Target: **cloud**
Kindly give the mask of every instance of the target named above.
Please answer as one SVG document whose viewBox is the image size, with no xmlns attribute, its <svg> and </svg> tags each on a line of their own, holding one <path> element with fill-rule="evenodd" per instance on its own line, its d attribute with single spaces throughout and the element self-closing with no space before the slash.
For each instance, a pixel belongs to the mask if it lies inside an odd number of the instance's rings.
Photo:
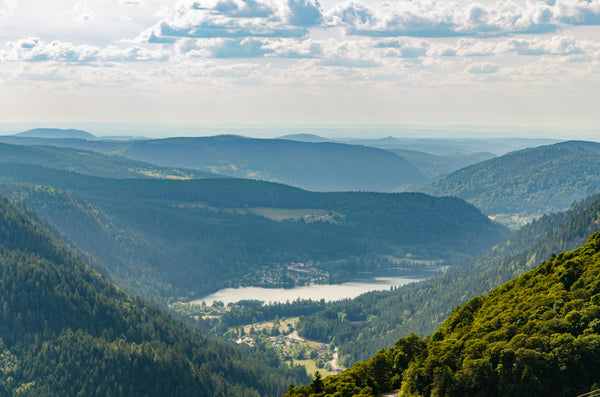
<svg viewBox="0 0 600 397">
<path fill-rule="evenodd" d="M 113 46 L 102 48 L 96 46 L 86 45 L 75 45 L 71 43 L 58 41 L 45 42 L 35 37 L 15 41 L 6 43 L 6 50 L 0 50 L 0 61 L 5 62 L 44 62 L 49 61 L 71 63 L 114 62 L 164 61 L 168 57 L 166 53 L 161 50 L 149 50 L 133 46 L 126 48 L 120 48 Z"/>
<path fill-rule="evenodd" d="M 489 62 L 484 62 L 482 63 L 478 63 L 470 64 L 467 68 L 467 72 L 473 74 L 492 74 L 498 72 L 500 66 L 497 64 Z"/>
<path fill-rule="evenodd" d="M 484 37 L 517 34 L 539 34 L 555 32 L 563 25 L 600 25 L 600 0 L 557 0 L 553 2 L 526 2 L 518 4 L 511 1 L 497 2 L 485 5 L 475 3 L 468 5 L 452 2 L 438 2 L 426 0 L 420 1 L 401 0 L 393 2 L 385 2 L 372 7 L 368 3 L 354 2 L 340 4 L 327 13 L 327 19 L 330 25 L 344 28 L 348 35 L 376 37 L 449 37 L 472 36 Z"/>
<path fill-rule="evenodd" d="M 14 0 L 0 0 L 0 16 L 3 15 L 7 15 L 11 13 L 12 13 L 12 11 L 18 7 L 18 3 Z"/>
<path fill-rule="evenodd" d="M 77 3 L 73 8 L 70 13 L 77 19 L 84 22 L 91 21 L 95 19 L 95 14 L 87 7 L 80 3 Z"/>
<path fill-rule="evenodd" d="M 317 0 L 288 0 L 288 4 L 290 12 L 289 15 L 289 21 L 291 25 L 307 27 L 317 26 L 321 24 L 322 20 L 322 13 L 320 5 Z"/>
<path fill-rule="evenodd" d="M 210 53 L 213 58 L 253 58 L 264 57 L 269 51 L 263 47 L 262 41 L 255 39 L 227 39 L 229 40 L 224 40 L 220 46 L 216 46 L 210 50 Z"/>
<path fill-rule="evenodd" d="M 215 11 L 233 18 L 267 18 L 272 16 L 276 12 L 273 8 L 266 4 L 264 4 L 254 0 L 226 0 L 220 1 L 213 7 Z M 206 9 L 198 3 L 194 3 L 191 9 L 202 10 Z"/>
<path fill-rule="evenodd" d="M 183 54 L 193 57 L 214 58 L 294 58 L 298 59 L 303 58 L 315 58 L 321 56 L 322 52 L 321 45 L 310 40 L 277 39 L 247 38 L 245 39 L 200 39 L 196 40 L 190 39 L 181 42 L 178 47 L 178 51 Z"/>
<path fill-rule="evenodd" d="M 138 36 L 137 41 L 149 43 L 166 43 L 185 38 L 284 38 L 293 38 L 306 37 L 308 33 L 308 28 L 319 24 L 322 18 L 319 3 L 314 0 L 288 0 L 288 3 L 267 3 L 254 0 L 218 0 L 220 1 L 186 2 L 179 2 L 170 15 Z"/>
</svg>

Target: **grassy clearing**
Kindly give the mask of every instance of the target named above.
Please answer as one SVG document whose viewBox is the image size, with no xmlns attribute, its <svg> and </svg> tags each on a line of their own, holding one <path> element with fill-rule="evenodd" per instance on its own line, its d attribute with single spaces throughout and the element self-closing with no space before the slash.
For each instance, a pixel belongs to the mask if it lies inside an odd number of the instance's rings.
<svg viewBox="0 0 600 397">
<path fill-rule="evenodd" d="M 295 359 L 293 360 L 294 364 L 299 364 L 305 367 L 307 371 L 308 374 L 313 375 L 317 371 L 319 371 L 322 376 L 326 376 L 333 375 L 333 372 L 328 371 L 326 368 L 317 368 L 316 364 L 314 360 L 309 359 L 299 360 Z"/>
</svg>

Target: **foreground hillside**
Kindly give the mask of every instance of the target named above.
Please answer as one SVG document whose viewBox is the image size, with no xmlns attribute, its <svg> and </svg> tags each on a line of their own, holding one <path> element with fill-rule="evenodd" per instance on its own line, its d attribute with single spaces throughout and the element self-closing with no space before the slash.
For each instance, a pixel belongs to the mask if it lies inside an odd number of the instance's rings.
<svg viewBox="0 0 600 397">
<path fill-rule="evenodd" d="M 425 340 L 413 335 L 398 340 L 393 349 L 381 351 L 366 363 L 359 363 L 340 375 L 321 380 L 317 377 L 310 386 L 290 389 L 285 396 L 351 396 L 356 395 L 375 396 L 401 387 L 400 396 L 488 396 L 535 395 L 574 396 L 598 387 L 600 381 L 600 232 L 594 234 L 582 248 L 554 256 L 536 268 L 493 290 L 489 294 L 475 298 L 455 310 L 433 335 Z"/>
<path fill-rule="evenodd" d="M 457 171 L 440 180 L 432 183 L 422 191 L 438 196 L 454 196 L 462 198 L 478 207 L 487 215 L 507 214 L 534 215 L 564 210 L 574 201 L 584 198 L 600 190 L 600 155 L 584 146 L 553 145 L 511 153 L 470 166 Z"/>
<path fill-rule="evenodd" d="M 208 395 L 215 396 L 252 396 L 281 394 L 291 381 L 306 382 L 301 370 L 292 371 L 275 358 L 260 352 L 231 346 L 213 337 L 198 334 L 151 305 L 127 295 L 85 265 L 67 249 L 58 245 L 22 212 L 13 206 L 5 199 L 0 199 L 0 347 L 0 395 L 47 396 L 136 396 L 159 395 L 184 396 Z"/>
<path fill-rule="evenodd" d="M 31 165 L 0 164 L 0 175 L 6 183 L 0 186 L 2 192 L 32 207 L 84 250 L 101 259 L 120 283 L 146 295 L 167 297 L 207 293 L 225 286 L 258 283 L 254 277 L 269 277 L 272 284 L 295 285 L 291 274 L 286 270 L 291 262 L 314 261 L 320 273 L 326 271 L 331 277 L 327 281 L 335 282 L 352 272 L 370 270 L 392 265 L 386 256 L 437 259 L 463 258 L 487 249 L 509 235 L 505 228 L 492 222 L 471 205 L 457 198 L 436 198 L 422 194 L 316 193 L 273 183 L 234 179 L 172 180 L 98 178 Z"/>
</svg>

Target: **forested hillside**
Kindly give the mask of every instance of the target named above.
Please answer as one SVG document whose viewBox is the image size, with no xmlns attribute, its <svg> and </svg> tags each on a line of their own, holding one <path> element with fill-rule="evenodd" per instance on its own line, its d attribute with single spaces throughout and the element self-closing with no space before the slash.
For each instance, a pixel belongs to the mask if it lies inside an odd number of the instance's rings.
<svg viewBox="0 0 600 397">
<path fill-rule="evenodd" d="M 122 154 L 126 157 L 162 165 L 215 171 L 222 174 L 238 177 L 274 181 L 316 191 L 368 191 L 391 192 L 403 185 L 419 184 L 426 181 L 426 177 L 412 164 L 399 156 L 384 150 L 362 146 L 341 144 L 332 142 L 314 143 L 277 139 L 255 139 L 238 136 L 215 136 L 202 138 L 174 138 L 131 142 Z"/>
<path fill-rule="evenodd" d="M 427 179 L 416 167 L 406 160 L 388 151 L 377 148 L 329 142 L 305 142 L 281 139 L 256 139 L 230 135 L 220 135 L 211 137 L 175 138 L 148 140 L 103 141 L 80 139 L 59 139 L 13 136 L 0 136 L 0 142 L 18 145 L 43 145 L 96 151 L 103 154 L 118 155 L 131 159 L 167 167 L 185 168 L 237 177 L 279 182 L 315 191 L 368 191 L 391 192 L 404 185 L 415 185 L 424 183 Z"/>
<path fill-rule="evenodd" d="M 597 388 L 600 383 L 600 259 L 600 232 L 596 232 L 580 249 L 555 255 L 536 268 L 493 290 L 489 294 L 475 298 L 455 310 L 433 335 L 425 339 L 412 335 L 398 340 L 393 349 L 381 351 L 367 362 L 358 364 L 338 376 L 321 379 L 317 376 L 311 385 L 300 388 L 291 387 L 286 396 L 374 396 L 400 388 L 400 396 L 530 396 L 534 395 L 575 396 Z"/>
<path fill-rule="evenodd" d="M 448 174 L 464 167 L 484 161 L 496 156 L 489 152 L 468 153 L 460 153 L 441 155 L 436 155 L 417 151 L 402 149 L 388 149 L 410 162 L 415 166 L 430 179 L 437 178 Z"/>
<path fill-rule="evenodd" d="M 302 368 L 291 369 L 269 353 L 230 345 L 212 336 L 199 334 L 142 300 L 130 297 L 86 265 L 69 250 L 59 245 L 20 210 L 1 197 L 0 202 L 0 340 L 0 395 L 47 396 L 131 396 L 162 395 L 193 396 L 200 395 L 223 396 L 252 396 L 282 394 L 291 382 L 307 382 Z"/>
<path fill-rule="evenodd" d="M 505 282 L 538 265 L 543 258 L 548 258 L 553 253 L 573 249 L 583 244 L 588 236 L 600 229 L 600 197 L 594 196 L 584 201 L 574 204 L 569 211 L 545 216 L 514 233 L 507 242 L 472 260 L 450 267 L 446 272 L 419 283 L 402 287 L 394 291 L 371 292 L 352 300 L 331 303 L 327 308 L 312 315 L 301 318 L 298 328 L 301 335 L 310 338 L 328 341 L 332 339 L 339 348 L 340 358 L 343 364 L 350 365 L 359 360 L 365 360 L 383 347 L 391 346 L 399 337 L 414 333 L 424 336 L 431 334 L 456 306 Z"/>
<path fill-rule="evenodd" d="M 454 196 L 462 198 L 478 207 L 487 215 L 505 214 L 538 215 L 563 210 L 573 202 L 600 191 L 600 154 L 580 146 L 553 145 L 515 152 L 466 167 L 430 184 L 422 191 L 438 196 Z"/>
<path fill-rule="evenodd" d="M 224 286 L 239 285 L 249 274 L 268 273 L 274 277 L 283 277 L 288 264 L 293 261 L 315 261 L 333 277 L 346 277 L 351 273 L 391 265 L 385 256 L 456 260 L 484 251 L 507 236 L 509 231 L 488 219 L 472 206 L 457 198 L 436 198 L 422 194 L 314 193 L 278 184 L 238 179 L 174 180 L 100 178 L 29 165 L 0 164 L 0 178 L 6 182 L 0 189 L 6 194 L 31 206 L 83 249 L 101 259 L 119 281 L 145 295 L 166 297 L 210 292 Z M 293 284 L 293 280 L 281 279 L 281 283 Z"/>
<path fill-rule="evenodd" d="M 159 166 L 157 165 L 129 159 L 115 155 L 104 155 L 88 150 L 65 148 L 51 146 L 17 145 L 0 143 L 0 163 L 13 163 L 32 164 L 90 175 L 114 178 L 160 178 L 183 179 L 195 178 L 218 177 L 218 174 L 203 171 Z"/>
</svg>

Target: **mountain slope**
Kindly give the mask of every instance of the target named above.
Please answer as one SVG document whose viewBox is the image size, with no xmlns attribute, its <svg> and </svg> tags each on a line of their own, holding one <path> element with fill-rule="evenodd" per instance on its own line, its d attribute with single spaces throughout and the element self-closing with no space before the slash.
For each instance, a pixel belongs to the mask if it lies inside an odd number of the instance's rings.
<svg viewBox="0 0 600 397">
<path fill-rule="evenodd" d="M 52 146 L 40 146 L 18 145 L 0 143 L 0 163 L 11 163 L 34 164 L 68 171 L 72 171 L 95 176 L 119 178 L 148 178 L 152 177 L 159 178 L 184 179 L 191 178 L 217 177 L 217 174 L 196 170 L 182 169 L 158 166 L 153 164 L 137 161 L 114 155 L 106 155 L 86 150 L 56 147 Z"/>
<path fill-rule="evenodd" d="M 0 395 L 35 395 L 54 396 L 77 395 L 180 395 L 238 395 L 255 396 L 283 392 L 294 377 L 303 383 L 304 379 L 299 370 L 291 371 L 271 356 L 258 352 L 235 348 L 213 337 L 198 334 L 155 307 L 127 295 L 85 265 L 67 249 L 58 245 L 37 225 L 5 199 L 0 198 L 0 320 Z"/>
<path fill-rule="evenodd" d="M 319 396 L 338 395 L 358 395 L 373 396 L 401 387 L 400 395 L 411 396 L 486 396 L 533 395 L 574 396 L 598 387 L 600 362 L 600 231 L 591 236 L 584 246 L 572 252 L 564 252 L 546 261 L 536 268 L 493 290 L 489 294 L 475 298 L 455 310 L 431 337 L 423 340 L 413 335 L 399 340 L 393 349 L 378 353 L 366 363 L 360 363 L 339 376 L 315 380 L 312 385 L 302 388 L 290 388 L 286 396 L 306 396 L 313 393 Z"/>
<path fill-rule="evenodd" d="M 100 258 L 125 285 L 149 288 L 150 295 L 166 297 L 208 293 L 226 286 L 238 286 L 249 276 L 262 273 L 265 269 L 279 274 L 292 262 L 313 260 L 335 277 L 391 264 L 384 255 L 409 256 L 430 259 L 458 259 L 483 251 L 508 236 L 508 230 L 491 221 L 472 206 L 457 198 L 435 198 L 421 194 L 341 193 L 315 193 L 273 183 L 235 179 L 171 180 L 141 179 L 131 180 L 100 178 L 29 165 L 0 164 L 1 191 L 33 208 L 86 251 Z"/>
<path fill-rule="evenodd" d="M 210 170 L 230 176 L 274 181 L 316 191 L 373 191 L 390 192 L 403 185 L 424 183 L 426 178 L 420 171 L 406 160 L 387 151 L 375 148 L 326 142 L 322 143 L 313 143 L 276 139 L 256 139 L 225 135 L 203 138 L 175 138 L 132 142 L 121 154 L 126 157 L 167 166 Z"/>
<path fill-rule="evenodd" d="M 431 183 L 422 191 L 439 196 L 454 196 L 462 198 L 480 208 L 488 215 L 505 214 L 534 215 L 558 211 L 567 208 L 572 202 L 588 196 L 600 190 L 600 155 L 588 150 L 575 147 L 559 146 L 549 146 L 515 152 L 461 169 L 440 180 Z"/>
<path fill-rule="evenodd" d="M 495 157 L 492 153 L 481 152 L 475 153 L 436 155 L 417 151 L 401 149 L 393 149 L 387 149 L 402 157 L 414 165 L 430 179 L 436 178 L 447 174 L 470 165 L 478 163 L 489 159 Z"/>
</svg>

